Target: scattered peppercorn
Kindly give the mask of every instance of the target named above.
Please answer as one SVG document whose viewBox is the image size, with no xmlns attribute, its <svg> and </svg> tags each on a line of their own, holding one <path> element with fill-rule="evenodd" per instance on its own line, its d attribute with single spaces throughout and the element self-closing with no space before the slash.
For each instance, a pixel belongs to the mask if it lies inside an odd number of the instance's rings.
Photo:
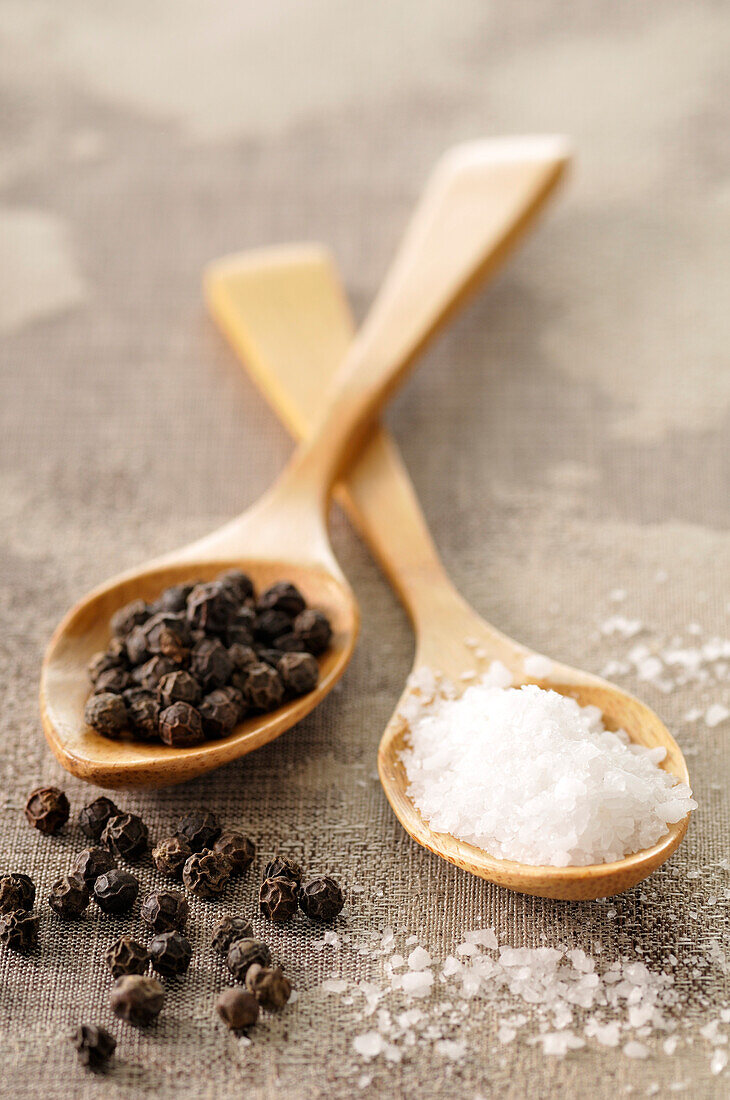
<svg viewBox="0 0 730 1100">
<path fill-rule="evenodd" d="M 136 599 L 121 608 L 112 615 L 110 622 L 112 633 L 118 637 L 124 637 L 130 633 L 134 627 L 144 624 L 150 616 L 150 610 L 142 599 Z"/>
<path fill-rule="evenodd" d="M 128 935 L 122 935 L 107 949 L 104 955 L 104 959 L 112 975 L 115 979 L 124 975 L 143 974 L 149 964 L 149 951 L 141 944 Z"/>
<path fill-rule="evenodd" d="M 256 603 L 259 611 L 272 609 L 283 612 L 293 619 L 306 608 L 306 601 L 295 585 L 285 580 L 274 584 L 263 592 Z"/>
<path fill-rule="evenodd" d="M 207 848 L 201 852 L 195 853 L 186 861 L 183 871 L 183 881 L 186 887 L 194 894 L 199 897 L 208 899 L 217 897 L 221 895 L 230 877 L 230 865 L 227 860 Z"/>
<path fill-rule="evenodd" d="M 159 725 L 160 736 L 164 743 L 172 747 L 190 747 L 200 743 L 204 740 L 203 726 L 199 712 L 187 702 L 176 702 L 162 711 L 160 716 Z"/>
<path fill-rule="evenodd" d="M 62 826 L 68 821 L 70 810 L 69 802 L 64 792 L 58 788 L 50 786 L 36 788 L 29 794 L 25 807 L 25 815 L 28 822 L 42 833 L 48 835 L 57 833 Z"/>
<path fill-rule="evenodd" d="M 244 938 L 233 942 L 228 951 L 226 959 L 227 967 L 235 979 L 240 982 L 244 982 L 250 966 L 256 963 L 262 966 L 268 966 L 271 961 L 270 950 L 266 944 L 253 938 Z"/>
<path fill-rule="evenodd" d="M 239 1031 L 248 1028 L 256 1023 L 259 1013 L 259 1005 L 255 997 L 249 992 L 235 988 L 227 988 L 219 996 L 216 1007 L 219 1016 L 230 1030 Z"/>
<path fill-rule="evenodd" d="M 309 693 L 316 687 L 319 676 L 319 667 L 315 658 L 309 653 L 288 652 L 283 654 L 279 659 L 276 666 L 286 691 L 291 695 L 298 696 Z"/>
<path fill-rule="evenodd" d="M 179 613 L 186 612 L 187 600 L 194 587 L 194 584 L 181 584 L 170 587 L 163 591 L 159 601 L 162 609 L 167 611 Z"/>
<path fill-rule="evenodd" d="M 118 739 L 129 726 L 130 722 L 125 702 L 121 695 L 106 691 L 100 694 L 94 694 L 88 699 L 84 709 L 84 721 L 103 736 L 112 739 Z"/>
<path fill-rule="evenodd" d="M 150 955 L 152 966 L 157 972 L 166 977 L 178 976 L 184 974 L 189 967 L 192 957 L 192 947 L 188 939 L 177 930 L 170 930 L 156 935 L 152 940 L 150 946 Z"/>
<path fill-rule="evenodd" d="M 225 956 L 233 942 L 242 939 L 251 939 L 253 935 L 253 928 L 251 922 L 246 917 L 226 915 L 216 925 L 213 931 L 211 943 L 212 947 L 221 954 Z"/>
<path fill-rule="evenodd" d="M 310 919 L 321 922 L 330 922 L 338 916 L 344 905 L 344 899 L 342 891 L 335 879 L 330 876 L 321 876 L 311 880 L 301 887 L 299 894 L 299 904 L 301 909 Z"/>
<path fill-rule="evenodd" d="M 159 1014 L 163 1006 L 165 994 L 163 988 L 156 979 L 139 975 L 125 975 L 117 979 L 110 996 L 110 1008 L 119 1018 L 135 1026 L 146 1026 L 152 1023 Z"/>
<path fill-rule="evenodd" d="M 254 592 L 254 586 L 249 576 L 240 570 L 232 569 L 221 574 L 218 578 L 218 583 L 231 592 L 237 602 L 242 603 L 252 597 Z"/>
<path fill-rule="evenodd" d="M 13 912 L 0 915 L 0 943 L 15 951 L 23 953 L 28 951 L 36 945 L 38 937 L 39 916 L 24 910 L 17 910 Z"/>
<path fill-rule="evenodd" d="M 138 815 L 131 813 L 121 813 L 109 819 L 103 831 L 101 839 L 103 844 L 116 855 L 129 860 L 134 860 L 138 858 L 148 849 L 148 828 Z"/>
<path fill-rule="evenodd" d="M 239 644 L 245 647 L 253 647 L 255 639 L 254 630 L 255 614 L 251 608 L 241 607 L 230 621 L 227 628 L 225 638 L 230 648 L 235 644 Z"/>
<path fill-rule="evenodd" d="M 132 671 L 132 679 L 140 686 L 149 691 L 157 691 L 160 681 L 167 675 L 177 670 L 175 663 L 166 656 L 157 655 L 147 660 Z"/>
<path fill-rule="evenodd" d="M 87 667 L 89 678 L 92 684 L 96 684 L 99 677 L 102 673 L 112 669 L 127 668 L 126 649 L 121 641 L 120 644 L 123 648 L 123 652 L 119 653 L 113 653 L 111 649 L 96 653 L 92 658 Z"/>
<path fill-rule="evenodd" d="M 277 854 L 273 859 L 268 862 L 264 870 L 263 880 L 283 877 L 289 878 L 298 885 L 301 883 L 303 873 L 301 866 L 291 859 Z"/>
<path fill-rule="evenodd" d="M 152 858 L 155 865 L 160 872 L 175 879 L 181 879 L 185 863 L 192 853 L 192 849 L 184 836 L 174 835 L 161 841 L 152 851 Z"/>
<path fill-rule="evenodd" d="M 189 912 L 188 902 L 182 894 L 173 890 L 163 890 L 154 892 L 148 895 L 142 904 L 140 912 L 141 919 L 156 932 L 166 932 L 174 929 L 181 930 L 185 927 Z"/>
<path fill-rule="evenodd" d="M 8 913 L 17 910 L 31 910 L 35 900 L 35 885 L 30 877 L 22 873 L 10 873 L 0 877 L 0 913 Z"/>
<path fill-rule="evenodd" d="M 100 1026 L 92 1025 L 79 1025 L 70 1036 L 71 1041 L 77 1052 L 78 1059 L 81 1064 L 93 1069 L 103 1067 L 110 1059 L 114 1053 L 116 1046 L 116 1040 L 107 1030 Z"/>
<path fill-rule="evenodd" d="M 90 898 L 89 890 L 83 878 L 79 875 L 70 874 L 61 877 L 53 883 L 48 899 L 49 905 L 57 914 L 65 919 L 74 919 L 80 916 L 88 906 Z"/>
<path fill-rule="evenodd" d="M 127 911 L 131 908 L 138 894 L 139 888 L 138 880 L 128 871 L 115 868 L 98 877 L 94 885 L 93 897 L 103 912 L 116 914 Z"/>
<path fill-rule="evenodd" d="M 191 652 L 191 671 L 204 687 L 208 691 L 221 687 L 227 682 L 233 670 L 232 662 L 227 649 L 217 637 L 206 637 L 195 643 Z"/>
<path fill-rule="evenodd" d="M 119 811 L 114 802 L 105 796 L 100 796 L 82 808 L 78 816 L 78 823 L 83 833 L 91 839 L 99 841 L 105 826 L 110 818 L 117 815 Z"/>
<path fill-rule="evenodd" d="M 282 923 L 291 919 L 297 909 L 298 904 L 297 897 L 298 886 L 292 879 L 284 877 L 265 879 L 261 886 L 259 896 L 259 905 L 262 915 L 276 923 Z"/>
<path fill-rule="evenodd" d="M 194 852 L 200 851 L 206 848 L 211 848 L 213 844 L 221 835 L 221 825 L 215 814 L 207 808 L 202 808 L 190 811 L 179 820 L 176 831 L 177 835 L 185 838 Z"/>
<path fill-rule="evenodd" d="M 330 644 L 332 633 L 331 626 L 326 616 L 320 611 L 316 609 L 305 609 L 294 619 L 294 632 L 298 637 L 302 644 L 301 648 L 317 656 L 324 652 Z"/>
<path fill-rule="evenodd" d="M 269 609 L 259 612 L 256 616 L 254 627 L 255 636 L 265 644 L 275 642 L 278 637 L 292 632 L 293 621 L 291 616 L 280 610 Z"/>
<path fill-rule="evenodd" d="M 71 874 L 82 878 L 88 887 L 92 888 L 98 877 L 116 866 L 115 860 L 111 853 L 105 848 L 97 847 L 91 847 L 80 851 L 73 863 L 71 869 Z"/>
<path fill-rule="evenodd" d="M 231 866 L 231 875 L 241 874 L 249 868 L 255 856 L 255 846 L 252 840 L 238 831 L 226 831 L 216 840 L 213 849 L 216 854 L 224 856 L 229 862 Z"/>
<path fill-rule="evenodd" d="M 259 1004 L 268 1009 L 274 1010 L 283 1008 L 291 996 L 291 983 L 280 967 L 273 968 L 263 967 L 258 964 L 253 964 L 247 972 L 245 982 L 247 988 L 256 998 Z"/>
<path fill-rule="evenodd" d="M 94 694 L 110 693 L 117 694 L 121 694 L 129 685 L 130 680 L 129 673 L 124 669 L 119 666 L 108 669 L 100 673 L 96 680 L 94 687 Z"/>
</svg>

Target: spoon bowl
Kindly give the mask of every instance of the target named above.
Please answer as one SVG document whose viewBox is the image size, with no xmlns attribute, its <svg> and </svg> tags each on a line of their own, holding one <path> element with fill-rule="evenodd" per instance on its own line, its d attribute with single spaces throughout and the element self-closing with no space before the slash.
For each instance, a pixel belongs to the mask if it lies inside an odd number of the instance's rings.
<svg viewBox="0 0 730 1100">
<path fill-rule="evenodd" d="M 539 655 L 493 628 L 461 597 L 443 568 L 396 446 L 382 427 L 376 427 L 367 446 L 335 492 L 370 546 L 410 615 L 417 638 L 414 672 L 427 667 L 451 681 L 458 692 L 486 672 L 493 660 L 501 662 L 511 673 L 515 686 L 532 682 L 574 698 L 582 705 L 598 706 L 607 729 L 623 729 L 634 743 L 667 750 L 661 767 L 683 784 L 689 782 L 688 770 L 679 746 L 656 714 L 643 703 L 602 678 L 552 661 L 542 680 L 528 676 L 525 662 Z M 354 325 L 337 272 L 329 254 L 312 246 L 286 258 L 273 254 L 258 257 L 258 271 L 250 264 L 230 262 L 214 274 L 215 284 L 214 311 L 233 346 L 263 392 L 295 437 L 305 436 L 316 407 L 316 395 L 341 362 L 354 335 Z M 430 828 L 410 799 L 402 755 L 409 736 L 402 706 L 417 689 L 410 680 L 382 736 L 378 752 L 378 771 L 384 791 L 402 827 L 423 847 L 471 873 L 505 887 L 545 898 L 589 900 L 621 893 L 644 879 L 670 857 L 682 840 L 689 825 L 689 814 L 672 826 L 655 845 L 614 862 L 572 867 L 536 866 L 494 858 L 480 848 Z M 279 281 L 283 308 L 275 319 L 261 314 L 257 304 L 260 288 Z"/>
<path fill-rule="evenodd" d="M 76 775 L 104 786 L 163 785 L 189 779 L 253 750 L 295 724 L 325 696 L 345 670 L 354 649 L 359 621 L 356 603 L 330 548 L 327 527 L 329 497 L 338 474 L 358 453 L 380 411 L 424 347 L 485 275 L 494 268 L 554 187 L 568 160 L 564 139 L 544 138 L 473 142 L 449 150 L 432 173 L 386 279 L 356 340 L 351 342 L 326 400 L 320 400 L 312 429 L 272 488 L 247 512 L 208 537 L 107 583 L 79 602 L 58 627 L 46 653 L 41 676 L 41 712 L 45 736 L 59 760 Z M 270 714 L 248 718 L 225 740 L 184 748 L 104 739 L 85 726 L 82 709 L 88 692 L 86 673 L 89 657 L 106 644 L 109 617 L 131 598 L 154 598 L 170 583 L 213 576 L 226 565 L 245 569 L 259 585 L 285 579 L 294 580 L 310 603 L 330 614 L 335 632 L 334 646 L 322 662 L 318 688 Z M 282 306 L 277 280 L 268 287 L 260 285 L 256 308 L 260 317 L 275 324 Z M 206 286 L 210 301 L 215 300 L 218 274 L 226 267 L 218 263 L 209 271 Z M 258 273 L 258 256 L 254 253 L 246 262 Z M 218 302 L 220 318 L 225 319 L 226 295 Z"/>
</svg>

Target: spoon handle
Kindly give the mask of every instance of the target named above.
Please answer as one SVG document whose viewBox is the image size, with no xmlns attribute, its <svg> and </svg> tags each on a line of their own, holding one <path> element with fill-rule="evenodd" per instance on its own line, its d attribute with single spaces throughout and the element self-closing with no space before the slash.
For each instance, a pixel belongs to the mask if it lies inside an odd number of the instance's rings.
<svg viewBox="0 0 730 1100">
<path fill-rule="evenodd" d="M 528 223 L 533 212 L 556 184 L 568 161 L 567 143 L 560 137 L 540 137 L 475 142 L 450 149 L 434 170 L 387 276 L 365 322 L 346 353 L 322 412 L 275 487 L 274 494 L 290 498 L 315 495 L 323 514 L 336 476 L 354 459 L 372 427 L 373 421 L 420 351 L 477 284 L 493 268 Z M 209 269 L 205 282 L 209 287 L 213 272 Z"/>
</svg>

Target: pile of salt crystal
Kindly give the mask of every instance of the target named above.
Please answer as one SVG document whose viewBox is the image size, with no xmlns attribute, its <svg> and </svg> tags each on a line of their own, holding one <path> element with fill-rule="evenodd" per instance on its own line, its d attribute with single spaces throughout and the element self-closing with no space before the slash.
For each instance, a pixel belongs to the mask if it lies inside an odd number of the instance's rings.
<svg viewBox="0 0 730 1100">
<path fill-rule="evenodd" d="M 576 701 L 535 685 L 511 688 L 508 670 L 495 663 L 484 678 L 458 696 L 451 684 L 441 683 L 427 670 L 419 670 L 402 715 L 408 726 L 407 747 L 402 756 L 412 800 L 432 828 L 475 844 L 497 857 L 534 865 L 579 866 L 611 861 L 654 844 L 696 805 L 689 788 L 658 767 L 667 751 L 631 744 L 624 731 L 607 732 L 596 707 L 581 707 Z"/>
</svg>

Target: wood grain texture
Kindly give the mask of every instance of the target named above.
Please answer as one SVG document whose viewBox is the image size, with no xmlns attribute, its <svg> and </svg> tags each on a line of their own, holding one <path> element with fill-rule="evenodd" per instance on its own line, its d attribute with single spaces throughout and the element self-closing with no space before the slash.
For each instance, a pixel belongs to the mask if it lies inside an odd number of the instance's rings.
<svg viewBox="0 0 730 1100">
<path fill-rule="evenodd" d="M 682 752 L 658 716 L 641 702 L 598 677 L 553 662 L 550 678 L 538 682 L 525 675 L 524 660 L 531 652 L 487 624 L 458 594 L 440 561 L 410 481 L 393 440 L 378 426 L 338 493 L 402 599 L 416 628 L 417 645 L 414 668 L 425 666 L 440 671 L 462 687 L 468 682 L 462 677 L 486 671 L 492 660 L 502 660 L 518 683 L 538 683 L 601 709 L 607 729 L 623 728 L 635 742 L 667 749 L 663 768 L 684 783 L 689 779 Z M 311 244 L 287 255 L 275 251 L 229 264 L 218 272 L 220 294 L 227 296 L 224 331 L 269 401 L 295 436 L 304 437 L 317 413 L 318 394 L 329 384 L 354 337 L 354 326 L 333 261 L 325 250 Z M 390 804 L 406 831 L 421 845 L 473 874 L 526 894 L 570 900 L 600 898 L 628 890 L 662 864 L 679 845 L 688 827 L 689 815 L 671 828 L 655 846 L 616 862 L 584 867 L 536 867 L 492 858 L 479 848 L 430 829 L 407 795 L 407 779 L 400 759 L 408 730 L 398 711 L 410 692 L 407 688 L 381 739 L 378 755 L 379 775 Z M 268 318 L 248 304 L 255 302 L 259 286 L 270 289 L 276 281 L 282 286 L 281 310 Z M 298 352 L 306 344 L 305 358 Z"/>
</svg>

